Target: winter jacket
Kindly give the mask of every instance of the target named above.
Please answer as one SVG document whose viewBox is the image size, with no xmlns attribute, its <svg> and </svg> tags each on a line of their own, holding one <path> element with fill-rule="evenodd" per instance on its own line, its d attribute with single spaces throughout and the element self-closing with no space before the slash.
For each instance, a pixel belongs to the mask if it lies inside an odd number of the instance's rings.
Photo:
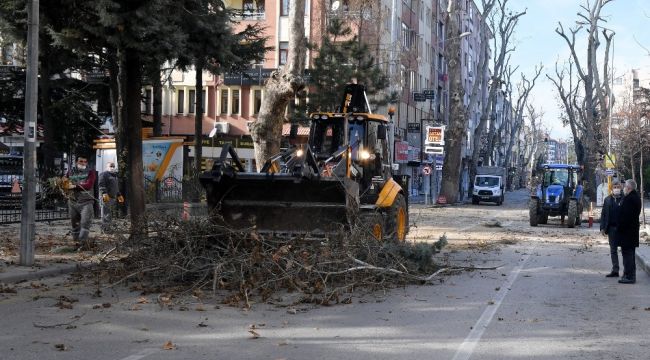
<svg viewBox="0 0 650 360">
<path fill-rule="evenodd" d="M 82 204 L 95 201 L 95 198 L 93 192 L 96 179 L 96 173 L 94 170 L 88 169 L 81 170 L 75 167 L 68 173 L 68 177 L 72 184 L 77 185 L 71 192 L 70 197 L 70 201 L 78 204 Z"/>
<path fill-rule="evenodd" d="M 615 237 L 618 245 L 624 249 L 634 248 L 639 246 L 639 230 L 640 226 L 639 221 L 639 217 L 641 209 L 641 200 L 637 191 L 632 191 L 623 198 L 618 216 L 617 223 L 618 224 Z"/>
<path fill-rule="evenodd" d="M 99 190 L 100 196 L 104 194 L 108 194 L 112 200 L 118 197 L 119 191 L 118 180 L 117 173 L 112 172 L 108 171 L 105 171 L 100 174 L 99 179 Z"/>
<path fill-rule="evenodd" d="M 610 229 L 617 227 L 618 215 L 620 211 L 620 206 L 622 202 L 622 195 L 618 196 L 610 195 L 605 198 L 604 203 L 602 208 L 602 212 L 600 222 L 600 231 L 602 231 L 606 234 L 609 234 Z"/>
</svg>

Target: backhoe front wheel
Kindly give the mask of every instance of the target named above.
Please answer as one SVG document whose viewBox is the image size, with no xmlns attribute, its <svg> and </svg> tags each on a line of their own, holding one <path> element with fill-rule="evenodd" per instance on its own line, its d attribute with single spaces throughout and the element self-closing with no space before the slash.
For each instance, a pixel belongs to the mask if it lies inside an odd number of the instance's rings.
<svg viewBox="0 0 650 360">
<path fill-rule="evenodd" d="M 408 211 L 405 199 L 402 194 L 397 194 L 396 198 L 388 212 L 387 217 L 387 227 L 386 225 L 388 239 L 400 242 L 405 240 L 408 229 Z"/>
</svg>

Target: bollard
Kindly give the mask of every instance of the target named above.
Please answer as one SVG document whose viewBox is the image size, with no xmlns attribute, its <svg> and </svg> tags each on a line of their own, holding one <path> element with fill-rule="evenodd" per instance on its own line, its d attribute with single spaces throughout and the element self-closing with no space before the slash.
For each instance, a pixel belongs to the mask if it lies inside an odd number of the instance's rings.
<svg viewBox="0 0 650 360">
<path fill-rule="evenodd" d="M 182 216 L 182 220 L 184 220 L 186 221 L 190 219 L 190 215 L 189 202 L 184 202 L 183 205 Z"/>
<path fill-rule="evenodd" d="M 591 228 L 592 228 L 593 224 L 593 202 L 590 202 L 589 216 L 588 221 L 588 227 Z"/>
</svg>

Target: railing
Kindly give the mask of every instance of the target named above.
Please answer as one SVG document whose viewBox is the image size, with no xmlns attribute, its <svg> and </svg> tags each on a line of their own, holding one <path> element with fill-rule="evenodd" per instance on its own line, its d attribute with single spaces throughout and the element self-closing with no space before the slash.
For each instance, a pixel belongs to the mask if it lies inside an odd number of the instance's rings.
<svg viewBox="0 0 650 360">
<path fill-rule="evenodd" d="M 37 209 L 35 213 L 35 221 L 43 221 L 64 220 L 69 218 L 68 209 L 64 207 L 58 207 L 54 209 Z M 0 224 L 20 223 L 22 218 L 22 211 L 20 207 L 13 207 L 11 208 L 0 208 Z"/>
<path fill-rule="evenodd" d="M 184 183 L 183 179 L 178 179 L 174 177 L 168 177 L 158 181 L 151 179 L 145 177 L 145 195 L 147 203 L 176 202 L 182 202 L 184 198 Z M 186 185 L 185 188 L 189 188 Z"/>
</svg>

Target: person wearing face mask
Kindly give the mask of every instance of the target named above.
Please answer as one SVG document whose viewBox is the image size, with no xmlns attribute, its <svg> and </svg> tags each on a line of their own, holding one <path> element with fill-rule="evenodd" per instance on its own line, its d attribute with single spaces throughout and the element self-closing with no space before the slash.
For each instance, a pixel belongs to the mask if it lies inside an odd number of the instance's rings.
<svg viewBox="0 0 650 360">
<path fill-rule="evenodd" d="M 611 272 L 605 276 L 608 277 L 619 277 L 618 245 L 615 236 L 619 211 L 623 196 L 620 183 L 616 180 L 614 180 L 612 186 L 612 194 L 606 197 L 603 204 L 600 225 L 600 230 L 601 234 L 608 236 L 612 266 Z"/>
<path fill-rule="evenodd" d="M 641 199 L 636 189 L 638 184 L 633 180 L 627 180 L 623 189 L 624 194 L 617 220 L 618 225 L 615 234 L 617 244 L 621 247 L 624 269 L 623 277 L 618 282 L 625 284 L 634 284 L 636 280 L 635 250 L 639 245 L 639 227 L 640 229 L 639 217 L 641 209 Z"/>
<path fill-rule="evenodd" d="M 121 203 L 123 199 L 119 191 L 119 185 L 116 166 L 114 162 L 108 162 L 106 166 L 106 170 L 99 175 L 99 191 L 101 202 L 101 217 L 102 221 L 101 228 L 104 233 L 109 233 L 113 217 L 117 210 L 117 202 Z"/>
<path fill-rule="evenodd" d="M 68 206 L 72 229 L 71 233 L 74 241 L 81 247 L 86 248 L 90 248 L 90 229 L 94 212 L 93 206 L 95 199 L 93 195 L 93 191 L 96 179 L 95 171 L 88 168 L 88 161 L 87 157 L 79 155 L 75 165 L 69 172 L 66 177 L 70 184 L 68 188 L 69 191 Z"/>
</svg>

